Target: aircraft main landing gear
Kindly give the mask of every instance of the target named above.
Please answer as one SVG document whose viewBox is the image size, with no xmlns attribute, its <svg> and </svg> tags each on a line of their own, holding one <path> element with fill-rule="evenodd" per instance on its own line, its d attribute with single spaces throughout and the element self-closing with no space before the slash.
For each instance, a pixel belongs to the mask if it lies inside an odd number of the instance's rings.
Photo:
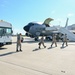
<svg viewBox="0 0 75 75">
<path fill-rule="evenodd" d="M 36 38 L 33 40 L 38 41 L 38 37 L 34 37 Z"/>
</svg>

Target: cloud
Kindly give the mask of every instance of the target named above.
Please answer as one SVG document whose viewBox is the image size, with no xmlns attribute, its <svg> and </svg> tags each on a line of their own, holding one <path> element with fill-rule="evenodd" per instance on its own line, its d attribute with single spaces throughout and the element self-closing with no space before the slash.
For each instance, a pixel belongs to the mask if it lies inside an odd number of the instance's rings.
<svg viewBox="0 0 75 75">
<path fill-rule="evenodd" d="M 55 12 L 55 10 L 51 11 L 51 14 L 54 14 Z"/>
<path fill-rule="evenodd" d="M 67 17 L 71 17 L 75 15 L 73 13 L 69 13 L 67 16 Z"/>
<path fill-rule="evenodd" d="M 53 19 L 55 20 L 50 23 L 53 25 L 59 25 L 61 23 L 61 19 L 57 18 L 59 19 Z"/>
<path fill-rule="evenodd" d="M 61 21 L 61 19 L 57 18 L 56 21 Z"/>
<path fill-rule="evenodd" d="M 2 4 L 0 6 L 2 7 L 6 7 L 9 2 L 7 1 L 9 0 L 2 0 L 0 4 Z"/>
<path fill-rule="evenodd" d="M 13 34 L 22 33 L 24 36 L 25 32 L 23 29 L 19 29 L 13 28 Z"/>
<path fill-rule="evenodd" d="M 4 3 L 8 3 L 8 0 L 4 0 Z"/>
<path fill-rule="evenodd" d="M 59 18 L 55 19 L 52 23 L 52 25 L 57 26 L 64 26 L 65 24 L 65 20 L 61 18 Z"/>
<path fill-rule="evenodd" d="M 60 25 L 60 23 L 64 22 L 64 20 L 60 18 L 57 18 L 55 21 L 59 23 Z"/>
<path fill-rule="evenodd" d="M 1 7 L 5 7 L 5 5 L 3 4 L 1 4 Z"/>
</svg>

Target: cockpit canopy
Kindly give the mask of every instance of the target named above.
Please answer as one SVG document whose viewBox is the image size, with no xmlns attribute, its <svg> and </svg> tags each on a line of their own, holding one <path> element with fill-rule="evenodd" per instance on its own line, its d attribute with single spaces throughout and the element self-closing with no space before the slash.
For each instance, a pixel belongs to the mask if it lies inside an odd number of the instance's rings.
<svg viewBox="0 0 75 75">
<path fill-rule="evenodd" d="M 24 28 L 23 29 L 28 32 L 29 32 L 30 27 L 35 25 L 33 24 L 35 23 L 29 23 L 28 25 L 24 26 Z"/>
</svg>

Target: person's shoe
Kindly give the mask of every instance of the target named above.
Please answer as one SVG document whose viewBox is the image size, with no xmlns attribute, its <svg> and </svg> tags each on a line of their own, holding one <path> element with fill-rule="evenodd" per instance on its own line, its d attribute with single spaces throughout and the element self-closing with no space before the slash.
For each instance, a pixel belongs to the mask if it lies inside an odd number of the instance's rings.
<svg viewBox="0 0 75 75">
<path fill-rule="evenodd" d="M 16 52 L 19 52 L 17 49 Z"/>
<path fill-rule="evenodd" d="M 64 48 L 63 44 L 62 47 L 63 48 Z"/>
<path fill-rule="evenodd" d="M 40 50 L 40 47 L 39 48 Z"/>
<path fill-rule="evenodd" d="M 21 48 L 20 51 L 22 52 Z"/>
<path fill-rule="evenodd" d="M 52 49 L 52 44 L 51 47 Z"/>
<path fill-rule="evenodd" d="M 46 48 L 46 46 L 43 47 Z"/>
</svg>

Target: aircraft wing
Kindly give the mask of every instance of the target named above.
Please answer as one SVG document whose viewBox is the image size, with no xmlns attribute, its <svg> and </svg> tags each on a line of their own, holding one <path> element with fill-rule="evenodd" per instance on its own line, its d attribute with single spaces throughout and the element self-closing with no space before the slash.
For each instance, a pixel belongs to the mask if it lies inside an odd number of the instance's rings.
<svg viewBox="0 0 75 75">
<path fill-rule="evenodd" d="M 49 18 L 48 18 L 44 21 L 43 25 L 44 24 L 48 27 L 49 27 L 49 23 L 55 19 Z"/>
</svg>

